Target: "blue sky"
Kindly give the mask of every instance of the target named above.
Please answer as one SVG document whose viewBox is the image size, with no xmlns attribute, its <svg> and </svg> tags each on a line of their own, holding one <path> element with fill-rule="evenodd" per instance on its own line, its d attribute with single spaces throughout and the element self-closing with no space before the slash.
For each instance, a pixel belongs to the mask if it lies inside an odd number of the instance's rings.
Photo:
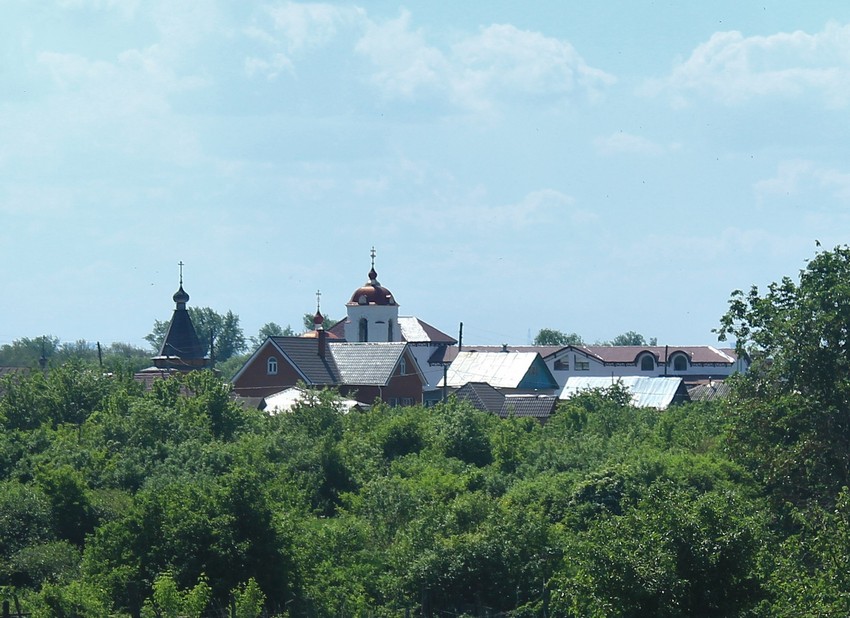
<svg viewBox="0 0 850 618">
<path fill-rule="evenodd" d="M 463 321 L 465 343 L 521 343 L 544 327 L 579 333 L 591 344 L 632 329 L 670 345 L 709 344 L 732 290 L 796 275 L 817 249 L 846 243 L 850 221 L 850 3 L 842 2 L 431 2 L 342 3 L 74 0 L 39 2 L 5 0 L 0 7 L 0 247 L 3 299 L 0 305 L 0 344 L 48 333 L 61 339 L 142 344 L 154 321 L 169 317 L 181 259 L 191 304 L 238 313 L 247 336 L 268 322 L 298 326 L 321 289 L 323 311 L 338 319 L 352 291 L 365 281 L 373 244 L 380 281 L 394 292 L 402 310 L 454 335 Z"/>
</svg>

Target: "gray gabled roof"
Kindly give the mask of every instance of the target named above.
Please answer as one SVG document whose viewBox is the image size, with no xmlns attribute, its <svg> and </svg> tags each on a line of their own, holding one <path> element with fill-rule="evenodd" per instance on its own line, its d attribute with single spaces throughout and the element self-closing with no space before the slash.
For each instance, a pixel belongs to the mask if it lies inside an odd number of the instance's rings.
<svg viewBox="0 0 850 618">
<path fill-rule="evenodd" d="M 540 395 L 518 395 L 510 394 L 505 396 L 499 416 L 505 418 L 510 416 L 521 417 L 529 417 L 541 419 L 545 419 L 552 415 L 555 409 L 558 399 L 552 396 Z"/>
<path fill-rule="evenodd" d="M 272 345 L 298 373 L 306 384 L 312 386 L 386 386 L 394 374 L 407 348 L 405 342 L 351 343 L 325 339 L 325 357 L 319 356 L 320 344 L 319 338 L 271 336 L 254 353 L 232 380 L 236 382 L 246 369 L 267 345 Z M 412 354 L 408 354 L 406 361 L 406 373 L 417 375 L 423 384 L 428 383 Z"/>
<path fill-rule="evenodd" d="M 502 408 L 505 398 L 504 394 L 487 383 L 481 382 L 468 382 L 455 392 L 457 399 L 469 402 L 476 409 L 498 415 Z"/>
<path fill-rule="evenodd" d="M 318 353 L 318 339 L 314 338 L 292 337 L 284 337 L 270 337 L 271 342 L 284 356 L 291 365 L 302 375 L 305 382 L 310 385 L 327 386 L 340 384 L 340 373 L 337 368 L 333 356 L 327 351 L 323 359 Z"/>
<path fill-rule="evenodd" d="M 400 361 L 407 346 L 405 342 L 365 343 L 329 342 L 328 346 L 340 376 L 341 383 L 348 385 L 363 385 L 384 386 L 388 383 Z M 412 367 L 408 367 L 407 372 L 412 373 L 417 372 L 422 374 L 411 357 Z"/>
</svg>

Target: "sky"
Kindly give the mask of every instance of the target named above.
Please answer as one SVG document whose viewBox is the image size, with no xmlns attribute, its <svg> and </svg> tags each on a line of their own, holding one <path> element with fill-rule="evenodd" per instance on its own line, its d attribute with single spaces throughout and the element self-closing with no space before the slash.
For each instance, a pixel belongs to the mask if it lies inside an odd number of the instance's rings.
<svg viewBox="0 0 850 618">
<path fill-rule="evenodd" d="M 415 315 L 434 326 L 471 344 L 527 344 L 542 327 L 578 333 L 590 344 L 633 330 L 666 345 L 711 345 L 732 291 L 795 276 L 818 250 L 847 243 L 850 216 L 850 2 L 539 1 L 310 3 L 195 0 L 1 0 L 0 13 L 0 345 L 49 333 L 62 341 L 125 342 L 142 346 L 155 321 L 170 318 L 181 262 L 190 305 L 237 313 L 247 337 L 269 322 L 300 328 L 303 314 L 314 310 L 319 289 L 322 312 L 341 318 L 352 292 L 366 281 L 373 245 L 379 281 L 394 293 L 402 315 Z"/>
</svg>

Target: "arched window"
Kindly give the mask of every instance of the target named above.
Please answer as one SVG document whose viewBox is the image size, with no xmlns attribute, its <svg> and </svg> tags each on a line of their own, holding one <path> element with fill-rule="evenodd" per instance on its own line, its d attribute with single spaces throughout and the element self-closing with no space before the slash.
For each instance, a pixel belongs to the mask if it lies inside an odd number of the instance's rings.
<svg viewBox="0 0 850 618">
<path fill-rule="evenodd" d="M 687 371 L 687 359 L 684 354 L 677 354 L 673 360 L 673 371 Z"/>
<path fill-rule="evenodd" d="M 407 373 L 406 360 L 403 356 L 399 362 L 399 374 L 402 375 L 406 375 Z"/>
<path fill-rule="evenodd" d="M 391 342 L 394 340 L 393 337 L 394 333 L 393 332 L 393 322 L 390 318 L 390 320 L 388 320 L 388 327 L 387 325 L 388 332 L 387 342 Z"/>
<path fill-rule="evenodd" d="M 642 371 L 650 371 L 654 369 L 655 365 L 653 357 L 649 354 L 645 354 L 641 359 L 640 367 Z"/>
<path fill-rule="evenodd" d="M 267 375 L 276 375 L 278 372 L 278 362 L 276 358 L 272 356 L 267 359 Z"/>
<path fill-rule="evenodd" d="M 359 342 L 368 342 L 368 322 L 366 318 L 361 318 L 359 322 Z"/>
</svg>

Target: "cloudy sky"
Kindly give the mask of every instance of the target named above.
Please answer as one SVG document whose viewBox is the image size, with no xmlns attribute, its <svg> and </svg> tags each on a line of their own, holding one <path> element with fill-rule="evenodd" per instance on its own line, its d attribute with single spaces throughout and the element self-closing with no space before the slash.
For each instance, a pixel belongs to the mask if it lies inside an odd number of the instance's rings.
<svg viewBox="0 0 850 618">
<path fill-rule="evenodd" d="M 353 290 L 366 280 L 373 245 L 380 282 L 393 291 L 404 315 L 415 315 L 453 335 L 463 321 L 465 343 L 525 343 L 543 326 L 580 334 L 590 343 L 633 329 L 669 345 L 709 344 L 732 290 L 796 275 L 817 249 L 847 243 L 850 219 L 850 2 L 539 1 L 330 3 L 124 0 L 2 1 L 0 18 L 0 344 L 48 333 L 61 339 L 142 344 L 155 319 L 169 318 L 181 259 L 191 304 L 236 312 L 248 336 L 270 321 L 298 326 L 322 290 L 322 311 L 338 319 Z"/>
</svg>

